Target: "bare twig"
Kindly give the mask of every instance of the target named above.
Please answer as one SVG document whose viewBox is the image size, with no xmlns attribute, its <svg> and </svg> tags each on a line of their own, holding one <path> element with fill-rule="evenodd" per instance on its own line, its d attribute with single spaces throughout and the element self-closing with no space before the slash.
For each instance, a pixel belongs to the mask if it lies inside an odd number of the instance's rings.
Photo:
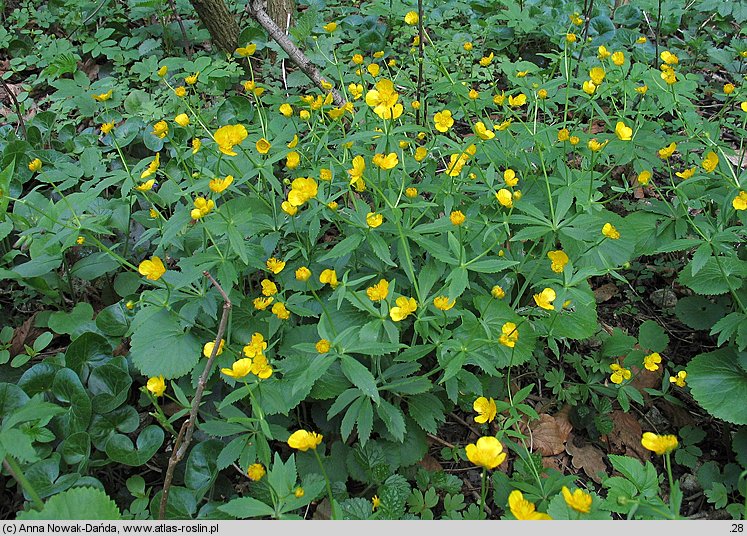
<svg viewBox="0 0 747 536">
<path fill-rule="evenodd" d="M 284 89 L 286 90 L 286 97 L 289 97 L 286 73 L 285 58 L 283 58 L 281 68 L 282 66 L 282 73 Z M 291 13 L 288 13 L 287 16 L 285 35 L 288 36 L 291 19 Z"/>
<path fill-rule="evenodd" d="M 468 428 L 471 432 L 477 436 L 480 436 L 481 434 L 478 430 L 469 423 L 454 413 L 452 411 L 449 415 L 449 416 L 464 426 Z"/>
<path fill-rule="evenodd" d="M 168 0 L 171 8 L 173 12 L 181 31 L 184 43 L 185 51 L 188 59 L 191 60 L 192 58 L 192 51 L 191 47 L 182 18 L 178 12 L 177 7 L 174 0 Z"/>
<path fill-rule="evenodd" d="M 434 434 L 428 433 L 426 435 L 434 441 L 444 446 L 452 449 L 456 448 L 456 446 L 440 438 Z"/>
<path fill-rule="evenodd" d="M 27 139 L 27 133 L 24 121 L 21 112 L 19 104 L 14 94 L 10 88 L 4 80 L 0 77 L 0 84 L 8 95 L 9 100 L 14 104 L 18 118 L 20 128 L 22 132 L 24 139 Z"/>
<path fill-rule="evenodd" d="M 165 519 L 165 513 L 170 489 L 176 465 L 183 459 L 190 444 L 204 390 L 224 333 L 232 303 L 220 285 L 209 272 L 205 271 L 204 276 L 208 277 L 224 299 L 223 310 L 216 337 L 210 357 L 199 379 L 197 388 L 192 402 L 188 421 L 184 422 L 175 441 L 171 457 L 170 457 L 164 483 L 160 505 L 159 520 Z"/>
<path fill-rule="evenodd" d="M 263 0 L 253 0 L 249 9 L 251 15 L 268 33 L 280 46 L 288 55 L 291 60 L 319 87 L 323 89 L 322 84 L 322 77 L 317 69 L 308 57 L 290 40 L 271 18 L 264 9 Z M 331 91 L 335 105 L 339 107 L 345 105 L 345 100 L 334 87 Z"/>
</svg>

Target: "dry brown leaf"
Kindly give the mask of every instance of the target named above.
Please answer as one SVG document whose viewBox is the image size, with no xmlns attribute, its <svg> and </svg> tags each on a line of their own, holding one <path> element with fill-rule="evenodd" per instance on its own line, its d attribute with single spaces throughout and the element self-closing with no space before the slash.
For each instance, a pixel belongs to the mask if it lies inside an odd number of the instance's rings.
<svg viewBox="0 0 747 536">
<path fill-rule="evenodd" d="M 727 160 L 733 165 L 738 167 L 741 163 L 741 167 L 743 168 L 747 167 L 747 158 L 741 158 L 741 160 L 739 155 L 726 155 Z"/>
<path fill-rule="evenodd" d="M 639 422 L 633 415 L 616 409 L 610 416 L 613 422 L 613 429 L 607 437 L 610 445 L 610 453 L 621 454 L 634 457 L 642 461 L 648 460 L 650 456 L 650 452 L 641 445 L 642 430 Z"/>
<path fill-rule="evenodd" d="M 586 475 L 597 483 L 601 484 L 602 479 L 597 473 L 602 473 L 605 477 L 607 474 L 607 468 L 603 460 L 604 454 L 600 449 L 591 444 L 587 444 L 580 446 L 575 446 L 572 434 L 566 444 L 566 452 L 571 455 L 571 464 L 577 469 L 582 469 Z"/>
<path fill-rule="evenodd" d="M 427 454 L 418 464 L 425 469 L 430 472 L 442 471 L 443 467 L 438 460 L 431 455 Z"/>
<path fill-rule="evenodd" d="M 607 283 L 602 285 L 593 291 L 595 296 L 596 302 L 601 303 L 605 302 L 618 295 L 619 291 L 618 287 L 613 283 Z"/>
<path fill-rule="evenodd" d="M 544 456 L 553 456 L 562 453 L 565 449 L 565 443 L 571 431 L 570 424 L 566 419 L 561 418 L 560 422 L 554 417 L 548 414 L 541 414 L 539 421 L 530 422 L 532 450 L 538 451 Z"/>
<path fill-rule="evenodd" d="M 631 385 L 640 391 L 647 388 L 657 388 L 661 386 L 661 378 L 664 370 L 660 367 L 657 371 L 650 371 L 644 368 L 639 370 L 636 366 L 631 366 L 631 370 L 633 377 Z M 649 396 L 646 392 L 641 392 L 646 400 Z"/>
<path fill-rule="evenodd" d="M 9 350 L 11 357 L 17 356 L 25 351 L 24 344 L 31 346 L 34 340 L 42 333 L 42 330 L 34 327 L 35 318 L 37 313 L 34 314 L 25 320 L 22 325 L 15 329 L 14 332 Z"/>
</svg>

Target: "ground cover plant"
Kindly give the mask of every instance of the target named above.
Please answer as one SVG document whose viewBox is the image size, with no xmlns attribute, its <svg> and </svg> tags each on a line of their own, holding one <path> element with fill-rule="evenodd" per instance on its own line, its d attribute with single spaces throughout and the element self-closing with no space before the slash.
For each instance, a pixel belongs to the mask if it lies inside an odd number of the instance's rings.
<svg viewBox="0 0 747 536">
<path fill-rule="evenodd" d="M 744 519 L 747 500 L 747 255 L 743 225 L 747 214 L 747 94 L 745 82 L 747 8 L 737 2 L 654 0 L 628 2 L 505 0 L 298 2 L 287 37 L 314 66 L 299 69 L 245 1 L 227 5 L 240 30 L 237 48 L 223 51 L 187 1 L 2 3 L 0 165 L 0 447 L 4 518 L 167 519 Z"/>
</svg>

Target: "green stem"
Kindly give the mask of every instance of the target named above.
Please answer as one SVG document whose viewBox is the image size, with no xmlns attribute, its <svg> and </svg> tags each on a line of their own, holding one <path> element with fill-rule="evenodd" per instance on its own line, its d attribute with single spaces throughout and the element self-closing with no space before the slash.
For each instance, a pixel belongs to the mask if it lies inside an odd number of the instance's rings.
<svg viewBox="0 0 747 536">
<path fill-rule="evenodd" d="M 3 461 L 8 471 L 29 496 L 34 504 L 34 508 L 41 511 L 44 507 L 44 503 L 32 485 L 23 473 L 22 469 L 14 459 L 10 456 L 6 456 Z"/>
<path fill-rule="evenodd" d="M 330 502 L 331 516 L 332 520 L 334 520 L 338 517 L 336 514 L 336 510 L 333 496 L 332 494 L 330 482 L 318 451 L 314 448 L 313 450 L 321 471 L 325 480 L 328 497 Z"/>
<path fill-rule="evenodd" d="M 481 497 L 480 508 L 481 512 L 485 512 L 485 507 L 487 491 L 487 470 L 483 468 L 482 474 Z"/>
</svg>

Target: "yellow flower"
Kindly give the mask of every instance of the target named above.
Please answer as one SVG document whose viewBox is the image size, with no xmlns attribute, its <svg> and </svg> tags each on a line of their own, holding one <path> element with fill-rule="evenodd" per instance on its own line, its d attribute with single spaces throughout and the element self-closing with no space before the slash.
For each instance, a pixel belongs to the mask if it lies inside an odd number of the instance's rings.
<svg viewBox="0 0 747 536">
<path fill-rule="evenodd" d="M 643 44 L 647 42 L 647 38 L 644 36 L 640 36 L 640 37 L 636 39 L 636 44 Z"/>
<path fill-rule="evenodd" d="M 514 97 L 515 96 L 509 96 L 508 99 L 509 105 L 512 107 L 520 107 L 526 104 L 527 100 L 527 96 L 523 93 L 520 93 Z"/>
<path fill-rule="evenodd" d="M 515 187 L 518 183 L 519 179 L 516 175 L 515 170 L 509 168 L 504 171 L 503 176 L 504 182 L 510 187 Z"/>
<path fill-rule="evenodd" d="M 556 299 L 556 292 L 551 288 L 546 288 L 538 294 L 534 294 L 533 298 L 536 304 L 543 309 L 548 310 L 556 310 L 552 302 Z"/>
<path fill-rule="evenodd" d="M 732 200 L 732 205 L 735 210 L 747 210 L 747 192 L 741 190 L 738 195 Z"/>
<path fill-rule="evenodd" d="M 157 256 L 153 256 L 149 259 L 143 260 L 138 267 L 138 272 L 149 280 L 155 281 L 161 278 L 166 271 L 166 269 L 161 259 Z"/>
<path fill-rule="evenodd" d="M 686 387 L 686 379 L 687 375 L 686 371 L 683 370 L 678 372 L 676 376 L 670 376 L 669 381 L 673 383 L 679 387 Z"/>
<path fill-rule="evenodd" d="M 184 82 L 188 85 L 195 85 L 197 82 L 200 73 L 199 71 L 189 76 L 185 77 Z"/>
<path fill-rule="evenodd" d="M 284 304 L 279 302 L 275 302 L 272 307 L 271 311 L 281 320 L 286 320 L 290 317 L 290 313 Z"/>
<path fill-rule="evenodd" d="M 667 84 L 671 85 L 677 82 L 676 74 L 673 68 L 672 68 L 667 65 L 663 65 L 660 76 Z"/>
<path fill-rule="evenodd" d="M 503 446 L 498 439 L 492 436 L 485 436 L 479 438 L 475 444 L 468 444 L 466 447 L 466 455 L 470 462 L 485 469 L 490 470 L 494 469 L 500 465 L 507 458 L 507 453 L 503 452 Z"/>
<path fill-rule="evenodd" d="M 253 43 L 249 43 L 244 47 L 240 47 L 235 50 L 236 54 L 241 57 L 247 57 L 252 55 L 256 52 L 257 45 Z"/>
<path fill-rule="evenodd" d="M 325 181 L 330 181 L 332 180 L 333 176 L 332 170 L 327 168 L 323 168 L 321 169 L 320 170 L 320 180 Z"/>
<path fill-rule="evenodd" d="M 203 347 L 203 357 L 209 358 L 211 355 L 215 345 L 215 341 L 210 341 L 205 343 Z M 225 340 L 221 339 L 216 355 L 217 356 L 221 355 L 223 352 L 225 344 Z"/>
<path fill-rule="evenodd" d="M 259 354 L 253 361 L 251 373 L 255 375 L 260 379 L 267 379 L 274 373 L 266 358 L 263 354 Z"/>
<path fill-rule="evenodd" d="M 287 443 L 292 448 L 304 452 L 310 449 L 316 450 L 317 446 L 321 443 L 323 436 L 317 433 L 304 430 L 297 430 L 288 438 Z"/>
<path fill-rule="evenodd" d="M 583 24 L 584 20 L 579 14 L 578 12 L 574 12 L 573 14 L 569 15 L 569 18 L 573 25 L 579 26 Z"/>
<path fill-rule="evenodd" d="M 338 27 L 337 23 L 333 21 L 323 26 L 323 28 L 326 32 L 330 33 L 334 32 L 337 28 Z"/>
<path fill-rule="evenodd" d="M 437 112 L 434 116 L 434 121 L 436 129 L 440 132 L 444 133 L 448 131 L 454 124 L 454 120 L 452 117 L 452 112 L 447 109 L 440 112 Z"/>
<path fill-rule="evenodd" d="M 596 88 L 596 85 L 590 80 L 588 80 L 583 82 L 582 88 L 584 92 L 590 95 L 591 95 L 595 92 Z"/>
<path fill-rule="evenodd" d="M 266 262 L 266 268 L 274 274 L 279 274 L 284 268 L 287 262 L 279 260 L 274 257 L 270 257 Z"/>
<path fill-rule="evenodd" d="M 470 89 L 468 96 L 471 100 L 476 100 L 478 97 L 479 99 L 479 92 L 478 92 L 474 89 Z"/>
<path fill-rule="evenodd" d="M 276 284 L 270 280 L 265 278 L 261 281 L 262 293 L 265 296 L 272 296 L 278 293 L 278 288 Z"/>
<path fill-rule="evenodd" d="M 537 512 L 534 504 L 524 498 L 522 492 L 518 490 L 513 490 L 508 497 L 508 502 L 509 508 L 513 516 L 518 520 L 551 520 L 552 518 L 548 514 Z"/>
<path fill-rule="evenodd" d="M 566 42 L 571 43 L 573 43 L 577 41 L 577 37 L 575 33 L 567 33 L 565 37 Z"/>
<path fill-rule="evenodd" d="M 426 147 L 420 146 L 415 150 L 414 157 L 414 159 L 418 162 L 420 162 L 426 158 L 428 152 Z"/>
<path fill-rule="evenodd" d="M 378 283 L 366 289 L 366 293 L 369 299 L 373 301 L 380 301 L 386 299 L 389 291 L 389 282 L 382 278 Z"/>
<path fill-rule="evenodd" d="M 662 159 L 667 159 L 671 157 L 675 151 L 677 146 L 674 141 L 667 146 L 658 150 L 658 156 Z"/>
<path fill-rule="evenodd" d="M 85 240 L 86 240 L 84 236 L 78 236 L 76 239 L 76 243 L 77 245 L 81 245 L 85 244 Z"/>
<path fill-rule="evenodd" d="M 610 369 L 613 371 L 609 379 L 615 384 L 621 384 L 625 380 L 630 379 L 632 375 L 630 370 L 623 367 L 616 363 L 610 364 Z"/>
<path fill-rule="evenodd" d="M 174 93 L 179 97 L 182 98 L 186 95 L 186 88 L 183 86 L 179 86 L 174 89 Z"/>
<path fill-rule="evenodd" d="M 389 312 L 391 319 L 396 322 L 400 321 L 406 318 L 417 310 L 417 303 L 415 299 L 411 297 L 410 298 L 402 296 L 396 299 L 396 306 L 391 308 Z"/>
<path fill-rule="evenodd" d="M 407 187 L 405 191 L 405 195 L 409 198 L 414 198 L 418 196 L 418 192 L 417 188 L 413 187 Z"/>
<path fill-rule="evenodd" d="M 232 378 L 237 379 L 241 379 L 250 374 L 252 366 L 252 359 L 248 358 L 241 358 L 232 364 L 231 368 L 221 368 L 221 372 L 226 375 Z"/>
<path fill-rule="evenodd" d="M 566 264 L 569 262 L 569 258 L 566 253 L 561 250 L 549 251 L 547 255 L 551 262 L 551 270 L 556 273 L 562 273 Z"/>
<path fill-rule="evenodd" d="M 603 142 L 599 142 L 594 138 L 592 138 L 588 143 L 588 148 L 593 152 L 597 152 L 604 148 L 608 142 L 608 141 Z"/>
<path fill-rule="evenodd" d="M 150 191 L 153 187 L 155 183 L 155 179 L 150 179 L 143 183 L 137 186 L 136 185 L 136 190 L 141 191 Z"/>
<path fill-rule="evenodd" d="M 366 221 L 367 225 L 371 228 L 376 228 L 380 226 L 383 222 L 383 215 L 372 212 L 369 212 L 366 217 Z"/>
<path fill-rule="evenodd" d="M 248 478 L 253 481 L 258 481 L 262 479 L 265 475 L 266 471 L 263 465 L 259 463 L 255 463 L 248 467 L 247 474 Z"/>
<path fill-rule="evenodd" d="M 153 129 L 152 134 L 162 139 L 168 134 L 168 125 L 166 121 L 162 120 L 154 125 Z"/>
<path fill-rule="evenodd" d="M 683 179 L 687 179 L 692 177 L 695 173 L 697 169 L 696 167 L 691 167 L 693 168 L 686 169 L 681 172 L 676 172 L 675 175 Z"/>
<path fill-rule="evenodd" d="M 166 389 L 165 381 L 163 375 L 156 377 L 152 377 L 147 380 L 146 386 L 147 390 L 157 397 L 163 396 Z"/>
<path fill-rule="evenodd" d="M 372 498 L 372 511 L 376 511 L 380 506 L 381 502 L 380 498 L 376 495 L 375 494 Z"/>
<path fill-rule="evenodd" d="M 644 357 L 644 365 L 647 370 L 651 371 L 655 371 L 659 369 L 659 363 L 661 363 L 662 359 L 659 353 L 655 352 Z"/>
<path fill-rule="evenodd" d="M 112 97 L 113 93 L 113 89 L 110 89 L 108 92 L 99 94 L 93 94 L 92 96 L 95 100 L 99 102 L 103 102 L 108 100 Z"/>
<path fill-rule="evenodd" d="M 284 103 L 280 105 L 279 109 L 280 113 L 286 117 L 291 117 L 293 114 L 293 108 L 290 104 L 286 103 Z"/>
<path fill-rule="evenodd" d="M 299 153 L 295 151 L 292 151 L 287 154 L 286 159 L 286 167 L 290 169 L 295 169 L 300 163 L 300 157 Z"/>
<path fill-rule="evenodd" d="M 255 309 L 260 310 L 265 310 L 275 299 L 271 297 L 266 298 L 264 297 L 258 297 L 253 300 L 253 305 Z"/>
<path fill-rule="evenodd" d="M 578 144 L 580 142 L 580 138 L 577 136 L 572 135 L 569 139 L 569 143 L 574 146 Z"/>
<path fill-rule="evenodd" d="M 598 57 L 600 60 L 604 60 L 612 55 L 603 44 L 598 47 Z"/>
<path fill-rule="evenodd" d="M 244 355 L 249 358 L 255 358 L 262 354 L 268 345 L 261 333 L 255 332 L 252 336 L 251 340 L 248 344 L 244 346 L 242 350 Z"/>
<path fill-rule="evenodd" d="M 301 498 L 304 496 L 305 492 L 303 488 L 304 487 L 298 486 L 294 491 L 294 496 L 297 498 Z"/>
<path fill-rule="evenodd" d="M 386 155 L 379 153 L 375 154 L 372 160 L 373 164 L 377 166 L 382 169 L 387 170 L 391 169 L 397 166 L 398 162 L 398 157 L 396 153 L 392 152 Z"/>
<path fill-rule="evenodd" d="M 479 60 L 479 64 L 484 67 L 485 67 L 491 64 L 494 58 L 494 54 L 492 51 L 488 56 L 484 56 Z"/>
<path fill-rule="evenodd" d="M 747 101 L 744 101 L 740 103 L 740 107 L 743 112 L 747 113 Z"/>
<path fill-rule="evenodd" d="M 508 208 L 513 208 L 513 197 L 510 191 L 504 188 L 502 188 L 495 194 L 496 198 L 501 205 Z"/>
<path fill-rule="evenodd" d="M 494 285 L 491 290 L 491 296 L 496 299 L 501 299 L 505 297 L 505 293 L 504 289 L 500 286 L 498 285 Z"/>
<path fill-rule="evenodd" d="M 504 92 L 502 92 L 499 94 L 494 95 L 493 99 L 493 103 L 498 106 L 502 106 L 504 103 L 506 97 L 505 96 Z"/>
<path fill-rule="evenodd" d="M 271 145 L 269 141 L 263 137 L 256 142 L 255 146 L 257 151 L 261 154 L 267 154 L 271 147 Z"/>
<path fill-rule="evenodd" d="M 311 276 L 312 275 L 310 269 L 304 266 L 299 267 L 295 272 L 295 276 L 296 280 L 301 281 L 307 281 Z"/>
<path fill-rule="evenodd" d="M 104 134 L 108 134 L 113 130 L 114 126 L 115 126 L 113 122 L 106 122 L 108 123 L 103 123 L 100 128 L 102 133 Z"/>
<path fill-rule="evenodd" d="M 602 83 L 604 79 L 606 74 L 603 68 L 598 66 L 592 68 L 589 72 L 589 76 L 592 82 L 597 86 L 598 86 Z"/>
<path fill-rule="evenodd" d="M 160 153 L 157 153 L 155 157 L 149 164 L 147 168 L 142 172 L 141 177 L 144 179 L 149 177 L 157 171 L 160 166 Z"/>
<path fill-rule="evenodd" d="M 608 222 L 604 224 L 601 232 L 607 238 L 615 240 L 619 239 L 621 235 L 617 229 L 610 223 Z"/>
<path fill-rule="evenodd" d="M 162 78 L 167 74 L 168 70 L 168 66 L 164 65 L 161 65 L 157 71 L 157 75 Z"/>
<path fill-rule="evenodd" d="M 573 490 L 573 494 L 566 486 L 563 486 L 561 491 L 565 501 L 569 507 L 578 512 L 586 514 L 590 512 L 592 501 L 592 496 L 588 493 L 580 489 Z"/>
<path fill-rule="evenodd" d="M 189 125 L 190 121 L 189 117 L 185 114 L 181 113 L 174 118 L 174 121 L 178 124 L 183 127 L 185 127 Z"/>
<path fill-rule="evenodd" d="M 322 88 L 326 91 L 330 91 L 334 86 L 329 82 L 324 79 L 321 79 L 320 84 Z"/>
<path fill-rule="evenodd" d="M 338 282 L 335 270 L 331 269 L 326 269 L 321 272 L 319 277 L 319 281 L 323 284 L 329 284 L 331 288 L 335 289 L 338 285 Z"/>
<path fill-rule="evenodd" d="M 382 58 L 384 55 L 384 51 L 378 51 L 373 53 L 373 57 L 377 59 Z"/>
<path fill-rule="evenodd" d="M 558 131 L 557 136 L 558 141 L 568 141 L 570 137 L 570 133 L 568 129 L 567 128 L 563 128 Z"/>
<path fill-rule="evenodd" d="M 395 91 L 394 86 L 392 81 L 388 79 L 381 79 L 375 85 L 375 89 L 369 90 L 366 95 L 365 100 L 367 105 L 373 109 L 377 116 L 384 120 L 395 119 L 399 118 L 403 112 L 403 108 L 402 104 L 398 102 L 399 98 L 399 94 Z M 378 75 L 378 65 L 372 64 L 368 68 L 375 66 Z"/>
<path fill-rule="evenodd" d="M 663 455 L 670 452 L 678 447 L 678 441 L 676 435 L 660 435 L 650 432 L 644 432 L 641 441 L 642 446 L 658 455 Z"/>
<path fill-rule="evenodd" d="M 192 154 L 196 154 L 200 149 L 202 144 L 201 140 L 198 138 L 194 138 L 191 143 L 192 147 Z"/>
<path fill-rule="evenodd" d="M 617 66 L 621 66 L 623 65 L 625 60 L 624 53 L 620 51 L 616 51 L 618 52 L 613 53 L 611 57 L 612 62 Z"/>
<path fill-rule="evenodd" d="M 299 113 L 299 117 L 303 120 L 308 120 L 310 117 L 310 112 L 306 110 L 301 110 Z"/>
<path fill-rule="evenodd" d="M 358 53 L 356 54 L 354 54 L 352 58 L 353 63 L 357 65 L 361 65 L 363 63 L 364 59 L 362 55 Z"/>
<path fill-rule="evenodd" d="M 648 170 L 645 170 L 640 172 L 637 178 L 637 182 L 642 185 L 647 185 L 652 177 L 652 173 Z"/>
<path fill-rule="evenodd" d="M 414 25 L 418 24 L 419 20 L 419 18 L 418 13 L 414 11 L 410 11 L 405 15 L 404 20 L 406 24 L 410 25 Z"/>
<path fill-rule="evenodd" d="M 28 165 L 28 169 L 33 172 L 38 172 L 42 167 L 42 161 L 38 158 L 34 158 Z"/>
<path fill-rule="evenodd" d="M 475 134 L 483 140 L 489 140 L 495 137 L 495 133 L 491 130 L 486 128 L 483 122 L 477 122 L 474 127 Z"/>
<path fill-rule="evenodd" d="M 709 151 L 705 156 L 705 157 L 701 164 L 703 168 L 706 172 L 713 172 L 718 165 L 719 159 L 715 152 Z"/>
<path fill-rule="evenodd" d="M 438 309 L 442 311 L 447 311 L 453 308 L 455 304 L 455 300 L 451 300 L 446 296 L 438 296 L 433 299 L 434 306 Z"/>
<path fill-rule="evenodd" d="M 668 51 L 663 51 L 660 55 L 661 60 L 666 64 L 671 65 L 675 65 L 679 63 L 678 57 L 674 54 Z"/>
<path fill-rule="evenodd" d="M 537 97 L 540 99 L 546 99 L 548 96 L 548 92 L 545 88 L 541 89 L 537 92 Z"/>
<path fill-rule="evenodd" d="M 311 177 L 307 178 L 299 177 L 291 182 L 291 190 L 288 194 L 288 200 L 291 205 L 298 208 L 310 199 L 316 197 L 318 190 L 318 183 Z"/>
<path fill-rule="evenodd" d="M 330 342 L 326 339 L 321 339 L 315 344 L 315 348 L 317 352 L 321 354 L 324 353 L 329 352 L 329 351 L 331 347 Z"/>
<path fill-rule="evenodd" d="M 352 161 L 353 167 L 347 171 L 351 178 L 350 185 L 354 185 L 357 191 L 361 192 L 365 190 L 365 183 L 363 177 L 366 165 L 363 156 L 355 156 Z"/>
<path fill-rule="evenodd" d="M 473 44 L 470 42 L 466 42 L 464 43 L 463 44 L 463 49 L 468 52 L 473 50 Z"/>
<path fill-rule="evenodd" d="M 648 86 L 644 84 L 645 85 L 640 86 L 635 88 L 635 91 L 642 95 L 645 95 L 648 90 Z"/>
<path fill-rule="evenodd" d="M 496 404 L 493 398 L 479 397 L 473 402 L 473 410 L 479 414 L 473 419 L 478 423 L 488 423 L 493 421 L 497 413 L 497 409 Z"/>
<path fill-rule="evenodd" d="M 501 329 L 502 333 L 499 339 L 499 343 L 510 348 L 514 348 L 517 341 L 519 337 L 519 333 L 516 324 L 512 322 L 507 322 L 503 324 Z"/>
<path fill-rule="evenodd" d="M 222 179 L 218 178 L 211 179 L 209 183 L 209 189 L 216 193 L 220 193 L 227 189 L 232 183 L 234 179 L 232 175 L 229 175 Z"/>
<path fill-rule="evenodd" d="M 246 128 L 240 124 L 233 125 L 228 125 L 220 127 L 214 134 L 214 138 L 218 145 L 220 152 L 229 156 L 235 156 L 238 154 L 233 151 L 233 147 L 240 144 L 248 135 Z"/>
<path fill-rule="evenodd" d="M 290 216 L 294 216 L 298 211 L 298 207 L 293 205 L 288 201 L 283 201 L 281 204 L 281 210 Z"/>
<path fill-rule="evenodd" d="M 452 211 L 449 216 L 450 221 L 453 225 L 458 226 L 462 225 L 466 220 L 466 218 L 464 214 L 460 211 Z"/>
<path fill-rule="evenodd" d="M 214 200 L 210 199 L 206 199 L 202 197 L 197 197 L 193 203 L 195 208 L 190 212 L 190 216 L 195 220 L 199 220 L 211 212 L 215 206 Z"/>
<path fill-rule="evenodd" d="M 625 141 L 630 141 L 632 138 L 633 131 L 631 127 L 626 126 L 624 122 L 618 121 L 615 128 L 615 133 L 620 140 Z"/>
</svg>

